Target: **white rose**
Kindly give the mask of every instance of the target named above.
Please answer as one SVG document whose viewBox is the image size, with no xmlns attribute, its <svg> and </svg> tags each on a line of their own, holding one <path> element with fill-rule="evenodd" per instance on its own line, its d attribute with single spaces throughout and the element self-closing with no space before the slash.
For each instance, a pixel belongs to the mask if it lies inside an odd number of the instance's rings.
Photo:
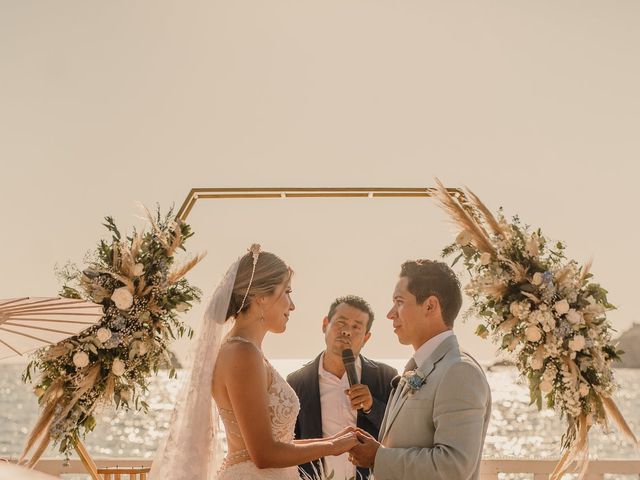
<svg viewBox="0 0 640 480">
<path fill-rule="evenodd" d="M 75 353 L 73 356 L 73 362 L 76 367 L 81 368 L 86 367 L 89 363 L 89 356 L 83 351 L 82 351 Z"/>
<path fill-rule="evenodd" d="M 479 261 L 480 261 L 481 265 L 485 265 L 485 266 L 491 263 L 491 258 L 492 260 L 491 254 L 487 252 L 485 252 L 481 254 Z"/>
<path fill-rule="evenodd" d="M 518 318 L 523 319 L 527 317 L 529 313 L 529 306 L 528 302 L 524 301 L 521 302 L 515 301 L 510 304 L 510 312 L 513 316 Z"/>
<path fill-rule="evenodd" d="M 538 356 L 534 356 L 531 361 L 530 364 L 532 369 L 536 370 L 540 370 L 543 366 L 543 359 Z"/>
<path fill-rule="evenodd" d="M 531 342 L 535 342 L 539 341 L 542 337 L 542 332 L 535 326 L 530 326 L 525 329 L 525 336 L 527 340 Z"/>
<path fill-rule="evenodd" d="M 180 302 L 182 303 L 177 304 L 175 308 L 176 308 L 176 311 L 181 313 L 186 311 L 188 310 L 190 306 L 189 304 L 185 302 Z"/>
<path fill-rule="evenodd" d="M 576 335 L 569 341 L 568 345 L 570 349 L 576 352 L 581 350 L 584 348 L 586 341 L 585 343 L 585 338 L 581 335 Z"/>
<path fill-rule="evenodd" d="M 555 303 L 554 308 L 559 315 L 563 315 L 570 311 L 570 306 L 566 298 Z"/>
<path fill-rule="evenodd" d="M 119 358 L 115 358 L 112 364 L 112 373 L 117 376 L 120 376 L 124 374 L 125 370 L 125 363 L 121 360 Z"/>
<path fill-rule="evenodd" d="M 577 324 L 582 322 L 582 314 L 574 309 L 570 309 L 567 313 L 567 320 L 572 324 Z"/>
<path fill-rule="evenodd" d="M 464 231 L 460 232 L 456 238 L 456 243 L 462 246 L 466 246 L 467 245 L 471 242 L 472 238 L 472 233 L 467 230 L 462 230 Z"/>
<path fill-rule="evenodd" d="M 540 389 L 542 392 L 542 393 L 546 394 L 552 391 L 553 387 L 552 383 L 549 381 L 545 380 L 540 383 Z"/>
<path fill-rule="evenodd" d="M 132 269 L 132 274 L 137 277 L 143 275 L 144 271 L 144 265 L 141 263 L 136 263 Z"/>
<path fill-rule="evenodd" d="M 121 310 L 127 310 L 132 307 L 133 301 L 133 297 L 129 290 L 125 287 L 121 287 L 113 291 L 111 298 L 117 308 Z"/>
<path fill-rule="evenodd" d="M 600 315 L 605 312 L 605 308 L 600 304 L 594 303 L 586 307 L 586 311 L 587 311 L 592 314 L 597 316 Z"/>
<path fill-rule="evenodd" d="M 531 284 L 538 286 L 542 284 L 543 282 L 543 277 L 542 273 L 538 272 L 537 272 L 533 275 Z"/>
<path fill-rule="evenodd" d="M 499 332 L 503 333 L 507 333 L 511 332 L 512 328 L 517 324 L 518 320 L 515 318 L 509 318 L 499 325 L 498 330 Z"/>
<path fill-rule="evenodd" d="M 580 397 L 584 397 L 588 395 L 590 390 L 589 386 L 587 384 L 583 383 L 581 383 L 579 389 L 579 391 Z"/>
<path fill-rule="evenodd" d="M 101 328 L 97 331 L 96 336 L 97 337 L 99 341 L 103 343 L 107 341 L 112 337 L 112 333 L 109 329 L 102 327 L 104 328 Z"/>
</svg>

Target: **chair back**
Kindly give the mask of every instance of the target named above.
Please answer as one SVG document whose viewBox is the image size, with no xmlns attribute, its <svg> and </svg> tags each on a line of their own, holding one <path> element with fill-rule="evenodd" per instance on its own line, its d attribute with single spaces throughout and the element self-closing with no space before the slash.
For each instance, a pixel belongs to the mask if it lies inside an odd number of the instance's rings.
<svg viewBox="0 0 640 480">
<path fill-rule="evenodd" d="M 98 474 L 105 480 L 147 480 L 148 476 L 147 475 L 150 470 L 150 467 L 106 467 L 97 469 Z"/>
</svg>

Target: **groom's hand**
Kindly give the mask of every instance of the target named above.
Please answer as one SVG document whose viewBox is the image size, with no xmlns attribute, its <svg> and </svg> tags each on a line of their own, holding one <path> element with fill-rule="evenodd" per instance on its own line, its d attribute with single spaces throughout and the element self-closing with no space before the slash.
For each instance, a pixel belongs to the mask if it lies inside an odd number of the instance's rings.
<svg viewBox="0 0 640 480">
<path fill-rule="evenodd" d="M 365 431 L 358 429 L 356 433 L 359 444 L 352 448 L 349 453 L 349 459 L 354 465 L 367 468 L 373 468 L 376 455 L 378 450 L 381 446 L 381 444 Z"/>
<path fill-rule="evenodd" d="M 373 405 L 373 398 L 368 386 L 363 384 L 356 384 L 344 392 L 350 397 L 350 399 L 352 408 L 356 410 L 360 409 L 365 412 L 369 412 Z"/>
</svg>

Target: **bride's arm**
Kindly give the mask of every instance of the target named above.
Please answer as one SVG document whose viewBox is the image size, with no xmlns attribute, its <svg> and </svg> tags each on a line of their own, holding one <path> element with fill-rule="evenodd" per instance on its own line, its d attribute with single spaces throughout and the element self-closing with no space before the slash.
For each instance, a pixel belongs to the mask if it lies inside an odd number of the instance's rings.
<svg viewBox="0 0 640 480">
<path fill-rule="evenodd" d="M 349 433 L 357 431 L 357 428 L 353 427 L 346 427 L 341 431 L 332 436 L 328 437 L 311 439 L 300 439 L 294 440 L 294 444 L 299 445 L 315 442 L 322 440 L 334 440 L 344 436 Z"/>
<path fill-rule="evenodd" d="M 326 456 L 338 455 L 347 451 L 358 443 L 355 433 L 349 433 L 342 437 L 331 439 L 320 439 L 303 443 L 285 443 L 276 441 L 273 437 L 267 397 L 268 381 L 266 369 L 261 355 L 252 345 L 245 343 L 229 345 L 224 363 L 223 373 L 225 386 L 247 449 L 252 460 L 258 468 L 279 468 L 298 465 Z"/>
</svg>

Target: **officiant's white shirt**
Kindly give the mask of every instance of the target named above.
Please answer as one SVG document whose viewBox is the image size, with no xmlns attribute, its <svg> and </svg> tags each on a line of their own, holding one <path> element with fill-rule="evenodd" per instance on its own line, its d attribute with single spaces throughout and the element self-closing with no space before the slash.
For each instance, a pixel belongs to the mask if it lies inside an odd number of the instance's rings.
<svg viewBox="0 0 640 480">
<path fill-rule="evenodd" d="M 323 352 L 318 368 L 322 426 L 322 434 L 323 438 L 331 436 L 349 426 L 357 427 L 357 411 L 351 408 L 351 402 L 345 392 L 349 387 L 348 378 L 345 372 L 341 379 L 323 368 L 324 353 Z M 327 475 L 333 470 L 335 474 L 333 479 L 342 480 L 351 478 L 356 475 L 356 467 L 348 459 L 348 452 L 338 456 L 329 456 L 324 458 L 324 468 Z M 359 355 L 355 363 L 357 375 L 360 380 L 362 367 Z"/>
<path fill-rule="evenodd" d="M 429 357 L 437 348 L 443 341 L 452 336 L 454 336 L 454 332 L 452 330 L 448 330 L 433 337 L 420 346 L 414 353 L 413 358 L 419 368 Z"/>
</svg>

